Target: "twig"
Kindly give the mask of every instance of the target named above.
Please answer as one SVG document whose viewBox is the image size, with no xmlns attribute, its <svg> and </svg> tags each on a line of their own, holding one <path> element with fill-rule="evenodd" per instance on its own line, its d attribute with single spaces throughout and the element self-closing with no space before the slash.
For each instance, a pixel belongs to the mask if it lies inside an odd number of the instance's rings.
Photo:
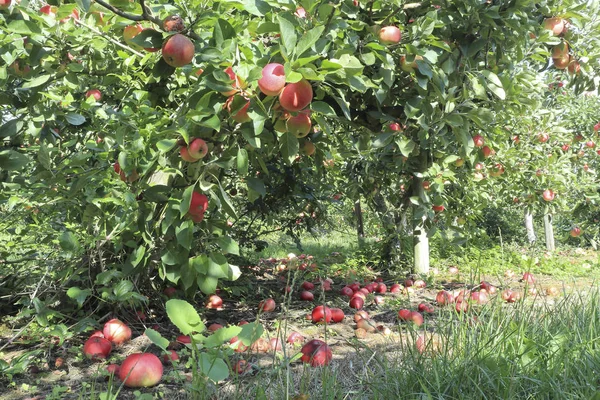
<svg viewBox="0 0 600 400">
<path fill-rule="evenodd" d="M 88 25 L 84 23 L 79 20 L 76 20 L 76 23 L 85 27 L 89 29 L 93 32 L 99 35 L 110 42 L 122 48 L 131 52 L 139 57 L 144 57 L 145 55 L 122 43 L 110 37 L 104 33 L 98 30 L 94 27 Z"/>
</svg>

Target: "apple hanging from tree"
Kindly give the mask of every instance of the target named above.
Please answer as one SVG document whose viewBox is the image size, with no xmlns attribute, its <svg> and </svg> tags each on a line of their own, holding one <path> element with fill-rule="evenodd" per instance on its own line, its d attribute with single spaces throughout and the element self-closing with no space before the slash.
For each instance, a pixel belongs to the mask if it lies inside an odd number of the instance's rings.
<svg viewBox="0 0 600 400">
<path fill-rule="evenodd" d="M 262 70 L 261 77 L 258 81 L 258 85 L 261 92 L 268 96 L 278 96 L 285 86 L 286 80 L 284 66 L 278 63 L 268 63 Z"/>
<path fill-rule="evenodd" d="M 553 201 L 555 197 L 555 193 L 550 189 L 547 189 L 543 191 L 542 196 L 544 200 L 548 202 Z"/>
<path fill-rule="evenodd" d="M 480 135 L 478 134 L 473 137 L 473 140 L 475 147 L 483 147 L 485 143 L 485 141 L 483 137 Z"/>
<path fill-rule="evenodd" d="M 0 9 L 8 9 L 11 4 L 12 0 L 0 0 Z"/>
<path fill-rule="evenodd" d="M 313 92 L 311 84 L 307 80 L 303 79 L 298 82 L 287 84 L 280 93 L 279 98 L 281 106 L 286 110 L 292 112 L 300 111 L 307 107 L 311 102 L 313 98 Z"/>
<path fill-rule="evenodd" d="M 178 15 L 170 15 L 163 20 L 163 30 L 166 32 L 181 32 L 186 29 L 185 28 L 185 24 L 182 18 Z"/>
<path fill-rule="evenodd" d="M 87 98 L 91 96 L 97 101 L 99 101 L 102 99 L 102 95 L 100 91 L 97 89 L 91 89 L 86 92 L 85 97 Z"/>
<path fill-rule="evenodd" d="M 395 26 L 384 26 L 379 32 L 379 38 L 381 43 L 386 45 L 399 43 L 401 39 L 401 32 L 399 28 Z"/>
<path fill-rule="evenodd" d="M 574 226 L 570 231 L 570 235 L 575 238 L 580 236 L 582 232 L 580 227 Z"/>
<path fill-rule="evenodd" d="M 565 30 L 565 20 L 559 17 L 554 17 L 550 18 L 546 18 L 543 23 L 543 28 L 547 30 L 551 31 L 552 35 L 556 36 L 560 36 Z"/>
<path fill-rule="evenodd" d="M 193 42 L 188 37 L 178 33 L 170 37 L 163 43 L 162 50 L 162 56 L 166 63 L 173 67 L 181 67 L 190 63 L 193 59 L 195 54 L 195 50 Z"/>
</svg>

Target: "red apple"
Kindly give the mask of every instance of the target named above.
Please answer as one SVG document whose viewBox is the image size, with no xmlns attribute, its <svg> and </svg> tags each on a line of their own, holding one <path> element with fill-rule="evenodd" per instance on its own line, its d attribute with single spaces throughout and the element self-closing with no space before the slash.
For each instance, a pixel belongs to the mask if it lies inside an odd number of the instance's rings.
<svg viewBox="0 0 600 400">
<path fill-rule="evenodd" d="M 211 295 L 208 300 L 206 304 L 206 308 L 209 309 L 218 309 L 218 310 L 222 309 L 223 305 L 223 301 L 220 296 L 215 295 Z"/>
<path fill-rule="evenodd" d="M 309 134 L 312 126 L 312 123 L 308 112 L 299 112 L 296 116 L 290 117 L 286 122 L 286 131 L 293 134 L 298 138 L 303 138 Z"/>
<path fill-rule="evenodd" d="M 548 133 L 540 133 L 539 135 L 538 133 L 538 138 L 539 142 L 544 143 L 545 143 L 549 140 L 549 136 Z"/>
<path fill-rule="evenodd" d="M 12 0 L 0 0 L 0 9 L 8 9 L 11 4 Z"/>
<path fill-rule="evenodd" d="M 270 96 L 276 96 L 280 94 L 285 85 L 286 79 L 285 75 L 284 66 L 278 63 L 270 63 L 265 66 L 262 70 L 262 77 L 258 81 L 258 85 L 260 89 L 265 95 Z"/>
<path fill-rule="evenodd" d="M 489 298 L 486 290 L 482 290 L 480 291 L 476 291 L 471 293 L 471 301 L 475 302 L 479 304 L 484 304 L 488 302 Z"/>
<path fill-rule="evenodd" d="M 566 21 L 561 18 L 557 17 L 551 17 L 553 18 L 548 18 L 544 20 L 543 24 L 543 28 L 547 30 L 551 31 L 552 35 L 557 36 L 561 35 L 565 30 L 565 22 Z"/>
<path fill-rule="evenodd" d="M 422 314 L 419 312 L 415 311 L 411 311 L 407 319 L 407 321 L 412 321 L 415 325 L 420 326 L 424 323 L 424 319 Z"/>
<path fill-rule="evenodd" d="M 352 297 L 354 293 L 352 289 L 350 287 L 346 286 L 340 290 L 340 294 L 344 296 L 351 297 Z"/>
<path fill-rule="evenodd" d="M 392 122 L 394 123 L 390 123 L 389 128 L 392 131 L 399 132 L 403 131 L 403 128 L 401 124 L 396 122 Z"/>
<path fill-rule="evenodd" d="M 212 332 L 214 332 L 224 327 L 223 326 L 223 325 L 217 323 L 213 323 L 207 327 L 207 331 Z"/>
<path fill-rule="evenodd" d="M 260 302 L 258 307 L 259 311 L 266 312 L 271 312 L 275 310 L 276 306 L 276 305 L 275 301 L 271 298 L 270 298 Z"/>
<path fill-rule="evenodd" d="M 300 293 L 300 299 L 304 301 L 312 301 L 314 300 L 314 296 L 313 293 L 310 292 L 305 290 Z"/>
<path fill-rule="evenodd" d="M 97 101 L 99 101 L 102 99 L 102 95 L 100 91 L 97 89 L 91 89 L 86 92 L 85 97 L 87 98 L 91 96 Z"/>
<path fill-rule="evenodd" d="M 345 316 L 344 311 L 339 308 L 332 308 L 330 309 L 332 317 L 332 322 L 337 323 L 341 322 L 344 320 Z"/>
<path fill-rule="evenodd" d="M 313 92 L 311 84 L 306 80 L 304 79 L 298 82 L 289 84 L 284 87 L 279 96 L 281 106 L 286 110 L 292 112 L 296 112 L 302 110 L 311 103 L 313 96 Z"/>
<path fill-rule="evenodd" d="M 384 26 L 379 32 L 379 38 L 381 43 L 386 45 L 399 43 L 401 39 L 401 32 L 399 28 L 395 26 Z"/>
<path fill-rule="evenodd" d="M 403 286 L 397 283 L 394 283 L 390 288 L 390 293 L 401 293 L 403 289 Z"/>
<path fill-rule="evenodd" d="M 181 335 L 176 338 L 176 342 L 183 344 L 191 344 L 191 339 L 189 336 L 185 335 Z"/>
<path fill-rule="evenodd" d="M 126 324 L 121 321 L 117 319 L 112 319 L 105 323 L 103 330 L 104 337 L 113 343 L 118 345 L 123 343 L 131 339 L 132 333 L 130 328 Z"/>
<path fill-rule="evenodd" d="M 143 31 L 144 28 L 139 24 L 134 24 L 136 25 L 130 25 L 125 27 L 123 33 L 124 41 L 129 45 L 133 45 L 131 46 L 138 47 L 130 40 L 132 39 L 136 36 Z"/>
<path fill-rule="evenodd" d="M 178 15 L 170 15 L 163 20 L 163 30 L 166 32 L 181 32 L 186 29 L 185 28 L 185 24 L 182 18 Z"/>
<path fill-rule="evenodd" d="M 418 310 L 423 313 L 427 313 L 431 314 L 435 312 L 435 310 L 433 306 L 431 304 L 421 302 L 418 306 Z"/>
<path fill-rule="evenodd" d="M 121 365 L 119 373 L 119 377 L 125 386 L 130 387 L 150 387 L 155 385 L 161 380 L 163 372 L 163 366 L 160 360 L 154 354 L 148 353 L 136 353 L 128 356 Z"/>
<path fill-rule="evenodd" d="M 398 311 L 398 318 L 403 321 L 408 321 L 411 315 L 411 311 L 407 309 L 402 309 Z"/>
<path fill-rule="evenodd" d="M 475 147 L 483 147 L 485 142 L 483 137 L 482 136 L 478 134 L 473 137 L 473 139 Z"/>
<path fill-rule="evenodd" d="M 116 364 L 110 364 L 106 366 L 106 368 L 107 372 L 111 375 L 115 375 L 118 376 L 120 370 L 120 366 Z"/>
<path fill-rule="evenodd" d="M 190 156 L 196 159 L 202 159 L 207 155 L 208 151 L 208 145 L 204 140 L 199 138 L 194 138 L 190 143 L 187 149 Z"/>
<path fill-rule="evenodd" d="M 162 362 L 166 365 L 172 364 L 173 361 L 175 361 L 179 360 L 179 357 L 176 351 L 174 350 L 170 350 L 170 352 L 162 355 Z"/>
<path fill-rule="evenodd" d="M 415 280 L 414 283 L 415 288 L 422 289 L 426 287 L 426 282 L 422 280 L 418 279 L 420 280 Z"/>
<path fill-rule="evenodd" d="M 362 311 L 358 311 L 355 313 L 353 318 L 355 322 L 357 322 L 361 319 L 370 319 L 370 317 L 367 311 L 361 310 Z"/>
<path fill-rule="evenodd" d="M 40 12 L 49 16 L 54 17 L 55 17 L 58 10 L 59 9 L 55 6 L 47 5 L 40 7 Z"/>
<path fill-rule="evenodd" d="M 110 341 L 104 338 L 95 336 L 91 337 L 84 343 L 83 350 L 84 355 L 89 359 L 106 359 L 110 353 L 112 349 L 112 345 Z"/>
<path fill-rule="evenodd" d="M 436 298 L 436 302 L 440 305 L 445 305 L 450 304 L 454 302 L 454 296 L 450 292 L 443 290 L 442 290 L 437 293 Z"/>
<path fill-rule="evenodd" d="M 332 314 L 331 310 L 327 307 L 323 305 L 320 305 L 315 307 L 312 311 L 311 316 L 313 324 L 314 323 L 324 322 L 329 323 L 332 321 Z"/>
<path fill-rule="evenodd" d="M 547 189 L 543 191 L 542 196 L 545 201 L 549 202 L 555 199 L 555 194 L 551 189 Z"/>
<path fill-rule="evenodd" d="M 351 298 L 349 302 L 349 307 L 355 309 L 359 310 L 363 308 L 364 304 L 364 299 L 363 299 L 360 297 L 356 296 L 356 297 Z"/>
<path fill-rule="evenodd" d="M 287 342 L 291 344 L 302 343 L 304 340 L 304 338 L 300 333 L 296 332 L 291 332 L 288 337 L 287 340 Z"/>
<path fill-rule="evenodd" d="M 314 290 L 315 286 L 313 283 L 306 281 L 304 281 L 301 286 L 304 290 L 310 291 Z"/>
<path fill-rule="evenodd" d="M 383 283 L 379 283 L 375 288 L 375 290 L 373 290 L 377 293 L 381 293 L 382 294 L 387 292 L 387 286 Z"/>
<path fill-rule="evenodd" d="M 575 238 L 580 236 L 582 232 L 580 227 L 574 226 L 570 231 L 570 235 Z"/>
<path fill-rule="evenodd" d="M 302 347 L 301 352 L 304 355 L 300 358 L 303 362 L 308 363 L 313 367 L 330 365 L 329 364 L 332 358 L 332 352 L 328 345 L 324 342 L 318 339 L 314 339 L 307 343 Z"/>
<path fill-rule="evenodd" d="M 495 151 L 489 147 L 487 146 L 483 146 L 482 149 L 482 153 L 485 158 L 489 158 L 491 156 L 495 154 Z"/>
<path fill-rule="evenodd" d="M 193 42 L 187 37 L 179 33 L 170 37 L 163 43 L 162 50 L 162 56 L 166 63 L 174 67 L 181 67 L 190 63 L 193 59 L 195 54 L 195 50 Z"/>
<path fill-rule="evenodd" d="M 535 279 L 533 275 L 530 272 L 526 272 L 523 274 L 522 281 L 530 285 L 531 285 L 535 283 Z"/>
<path fill-rule="evenodd" d="M 445 210 L 445 206 L 443 205 L 433 205 L 432 208 L 433 211 L 437 213 L 442 212 Z"/>
<path fill-rule="evenodd" d="M 94 331 L 90 336 L 90 338 L 93 337 L 97 337 L 104 338 L 104 335 L 102 331 L 96 330 L 98 331 Z"/>
<path fill-rule="evenodd" d="M 490 294 L 494 294 L 496 291 L 496 287 L 488 282 L 486 281 L 481 281 L 480 286 L 481 289 L 485 290 Z"/>
</svg>

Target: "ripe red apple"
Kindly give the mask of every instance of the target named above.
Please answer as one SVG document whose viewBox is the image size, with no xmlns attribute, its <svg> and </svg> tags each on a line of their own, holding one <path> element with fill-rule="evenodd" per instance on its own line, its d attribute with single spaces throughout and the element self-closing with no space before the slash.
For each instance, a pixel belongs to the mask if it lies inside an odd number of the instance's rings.
<svg viewBox="0 0 600 400">
<path fill-rule="evenodd" d="M 403 131 L 403 128 L 401 124 L 396 122 L 392 122 L 394 123 L 390 123 L 389 128 L 392 131 L 399 132 Z"/>
<path fill-rule="evenodd" d="M 303 346 L 301 350 L 302 355 L 301 360 L 305 363 L 309 363 L 313 367 L 330 365 L 329 364 L 332 358 L 332 352 L 329 346 L 325 342 L 315 339 L 310 341 Z"/>
<path fill-rule="evenodd" d="M 373 290 L 377 293 L 381 293 L 382 294 L 387 292 L 387 286 L 383 283 L 379 283 L 375 288 L 375 290 Z"/>
<path fill-rule="evenodd" d="M 285 76 L 284 65 L 277 63 L 270 63 L 265 66 L 262 70 L 262 77 L 258 81 L 258 85 L 260 89 L 265 95 L 270 96 L 276 96 L 280 94 L 285 85 L 286 80 Z"/>
<path fill-rule="evenodd" d="M 570 231 L 570 235 L 575 238 L 580 236 L 582 232 L 580 227 L 574 226 Z"/>
<path fill-rule="evenodd" d="M 485 142 L 484 138 L 480 135 L 479 134 L 474 136 L 473 135 L 473 139 L 475 147 L 483 147 Z"/>
<path fill-rule="evenodd" d="M 125 386 L 130 387 L 150 387 L 155 385 L 161 380 L 163 372 L 163 366 L 158 357 L 150 353 L 136 353 L 128 356 L 121 365 L 119 373 L 119 377 Z"/>
<path fill-rule="evenodd" d="M 208 145 L 204 140 L 199 138 L 194 138 L 190 143 L 188 147 L 188 152 L 190 156 L 196 159 L 202 159 L 207 155 L 208 151 Z"/>
<path fill-rule="evenodd" d="M 306 281 L 304 281 L 301 286 L 304 290 L 310 291 L 314 290 L 315 286 L 313 283 Z"/>
<path fill-rule="evenodd" d="M 120 370 L 120 366 L 116 364 L 110 364 L 106 366 L 106 368 L 107 372 L 111 375 L 115 375 L 118 376 Z"/>
<path fill-rule="evenodd" d="M 403 321 L 408 321 L 411 315 L 411 311 L 407 309 L 402 309 L 398 311 L 398 318 Z"/>
<path fill-rule="evenodd" d="M 403 286 L 397 283 L 394 283 L 390 288 L 390 293 L 401 293 L 403 289 Z"/>
<path fill-rule="evenodd" d="M 83 350 L 84 355 L 89 359 L 106 359 L 110 353 L 112 349 L 112 345 L 110 341 L 104 338 L 95 336 L 91 337 L 84 343 Z"/>
<path fill-rule="evenodd" d="M 0 9 L 8 9 L 11 4 L 12 0 L 0 0 Z"/>
<path fill-rule="evenodd" d="M 523 274 L 522 281 L 530 285 L 534 284 L 535 283 L 535 279 L 532 273 L 528 272 L 526 272 Z"/>
<path fill-rule="evenodd" d="M 436 302 L 440 305 L 445 305 L 450 304 L 454 302 L 454 296 L 450 292 L 443 290 L 442 290 L 437 293 L 436 298 Z"/>
<path fill-rule="evenodd" d="M 347 286 L 350 287 L 353 291 L 354 292 L 358 292 L 356 291 L 360 290 L 360 285 L 358 283 L 354 283 L 350 285 Z"/>
<path fill-rule="evenodd" d="M 595 145 L 594 141 L 590 141 L 592 140 L 588 141 L 585 143 L 586 147 L 590 148 L 594 148 L 595 146 Z"/>
<path fill-rule="evenodd" d="M 489 158 L 491 156 L 495 154 L 495 151 L 488 146 L 483 146 L 482 149 L 482 153 L 485 158 Z"/>
<path fill-rule="evenodd" d="M 190 207 L 188 211 L 188 215 L 192 217 L 192 220 L 196 223 L 202 222 L 205 212 L 208 208 L 208 199 L 206 195 L 195 192 L 193 192 L 190 204 Z"/>
<path fill-rule="evenodd" d="M 180 335 L 176 338 L 176 342 L 183 344 L 191 344 L 191 339 L 189 336 L 185 335 Z"/>
<path fill-rule="evenodd" d="M 287 132 L 294 134 L 298 138 L 303 138 L 309 134 L 312 126 L 312 122 L 308 112 L 301 112 L 294 116 L 289 118 L 286 122 L 286 128 Z"/>
<path fill-rule="evenodd" d="M 330 309 L 332 317 L 332 322 L 334 323 L 338 323 L 343 321 L 345 317 L 344 311 L 339 308 L 332 308 Z"/>
<path fill-rule="evenodd" d="M 549 202 L 555 199 L 555 194 L 551 189 L 547 189 L 543 191 L 542 196 L 545 201 Z"/>
<path fill-rule="evenodd" d="M 363 308 L 364 304 L 364 299 L 360 297 L 356 296 L 352 298 L 351 298 L 349 302 L 349 307 L 355 309 L 359 310 Z"/>
<path fill-rule="evenodd" d="M 407 321 L 412 321 L 415 325 L 420 326 L 424 323 L 424 319 L 422 314 L 419 312 L 415 311 L 411 311 L 407 319 Z"/>
<path fill-rule="evenodd" d="M 384 26 L 379 32 L 379 38 L 381 43 L 386 45 L 399 43 L 401 39 L 401 32 L 399 28 L 395 26 Z"/>
<path fill-rule="evenodd" d="M 211 295 L 208 300 L 206 304 L 206 308 L 209 309 L 222 309 L 223 305 L 223 301 L 220 296 L 215 295 Z"/>
<path fill-rule="evenodd" d="M 406 279 L 404 283 L 404 287 L 410 287 L 414 285 L 414 281 L 411 279 Z"/>
<path fill-rule="evenodd" d="M 422 289 L 426 287 L 426 282 L 424 280 L 418 279 L 419 280 L 415 280 L 413 285 L 414 285 L 415 288 Z"/>
<path fill-rule="evenodd" d="M 96 331 L 95 331 L 90 335 L 90 339 L 92 337 L 97 337 L 104 338 L 104 335 L 102 331 L 98 330 Z"/>
<path fill-rule="evenodd" d="M 433 211 L 437 213 L 442 212 L 445 210 L 445 206 L 443 205 L 433 205 L 432 208 Z"/>
<path fill-rule="evenodd" d="M 565 54 L 560 57 L 552 58 L 553 62 L 553 66 L 554 65 L 556 69 L 563 70 L 567 68 L 571 62 L 571 57 L 567 54 Z"/>
<path fill-rule="evenodd" d="M 433 306 L 431 304 L 421 302 L 418 306 L 418 311 L 423 313 L 427 313 L 431 314 L 435 312 L 435 310 Z"/>
<path fill-rule="evenodd" d="M 486 281 L 481 281 L 480 286 L 481 289 L 484 290 L 490 294 L 492 294 L 496 293 L 497 289 L 495 286 Z"/>
<path fill-rule="evenodd" d="M 162 50 L 162 56 L 166 63 L 174 67 L 180 67 L 188 64 L 193 60 L 195 53 L 194 43 L 187 37 L 179 33 L 170 37 L 163 43 Z"/>
<path fill-rule="evenodd" d="M 281 107 L 290 112 L 296 112 L 302 110 L 311 103 L 313 96 L 313 92 L 311 84 L 307 80 L 303 79 L 298 82 L 288 84 L 284 87 L 279 96 Z"/>
<path fill-rule="evenodd" d="M 552 35 L 557 36 L 561 35 L 565 30 L 565 22 L 566 21 L 561 18 L 557 17 L 551 17 L 553 18 L 548 18 L 544 20 L 543 24 L 543 28 L 552 32 Z"/>
<path fill-rule="evenodd" d="M 163 20 L 163 30 L 166 32 L 181 32 L 186 29 L 185 28 L 185 24 L 182 18 L 178 15 L 170 15 Z"/>
<path fill-rule="evenodd" d="M 287 340 L 287 342 L 291 344 L 302 343 L 304 340 L 304 338 L 300 333 L 296 332 L 291 332 L 288 337 Z"/>
<path fill-rule="evenodd" d="M 243 360 L 238 360 L 234 366 L 233 370 L 236 374 L 241 375 L 245 373 L 250 370 L 251 370 L 251 366 L 247 361 L 242 359 Z"/>
<path fill-rule="evenodd" d="M 312 301 L 314 300 L 314 296 L 313 293 L 310 292 L 305 290 L 305 291 L 300 292 L 300 299 L 304 301 Z"/>
<path fill-rule="evenodd" d="M 258 307 L 259 311 L 266 312 L 271 312 L 275 310 L 276 306 L 276 305 L 275 301 L 271 298 L 270 298 L 260 302 Z"/>
<path fill-rule="evenodd" d="M 569 144 L 563 144 L 561 147 L 562 150 L 566 152 L 567 151 L 569 150 L 570 146 Z"/>
<path fill-rule="evenodd" d="M 313 323 L 317 323 L 322 322 L 330 323 L 332 320 L 332 313 L 328 306 L 320 305 L 318 306 L 317 306 L 312 310 L 311 317 Z"/>
<path fill-rule="evenodd" d="M 173 361 L 175 361 L 179 360 L 179 357 L 176 351 L 174 350 L 170 350 L 170 352 L 162 355 L 162 361 L 165 365 L 169 365 L 172 364 Z"/>
<path fill-rule="evenodd" d="M 480 291 L 475 291 L 471 293 L 471 301 L 475 302 L 479 304 L 484 304 L 488 302 L 489 300 L 488 294 L 486 290 L 482 290 Z"/>
<path fill-rule="evenodd" d="M 346 286 L 340 290 L 340 294 L 344 296 L 351 297 L 352 297 L 354 293 L 352 289 L 350 287 Z"/>
<path fill-rule="evenodd" d="M 91 89 L 86 92 L 85 97 L 87 98 L 91 96 L 93 96 L 96 101 L 100 101 L 102 99 L 102 95 L 100 91 L 97 89 Z"/>
<path fill-rule="evenodd" d="M 187 147 L 180 147 L 180 155 L 183 160 L 191 163 L 199 161 L 199 158 L 195 158 L 190 155 Z"/>
<path fill-rule="evenodd" d="M 132 333 L 130 328 L 126 324 L 121 321 L 117 319 L 112 319 L 105 323 L 103 330 L 104 337 L 113 343 L 118 345 L 123 343 L 131 339 Z"/>
<path fill-rule="evenodd" d="M 40 12 L 49 16 L 54 17 L 55 17 L 58 10 L 59 9 L 55 6 L 47 5 L 40 7 Z"/>
</svg>

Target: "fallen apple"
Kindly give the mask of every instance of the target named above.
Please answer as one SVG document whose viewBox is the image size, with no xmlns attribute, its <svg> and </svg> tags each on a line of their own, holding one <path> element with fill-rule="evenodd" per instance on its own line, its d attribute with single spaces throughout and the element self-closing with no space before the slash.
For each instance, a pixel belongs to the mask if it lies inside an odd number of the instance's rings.
<svg viewBox="0 0 600 400">
<path fill-rule="evenodd" d="M 132 333 L 131 329 L 127 325 L 121 321 L 117 319 L 112 319 L 105 323 L 103 330 L 104 337 L 113 343 L 119 345 L 131 339 Z"/>
<path fill-rule="evenodd" d="M 305 363 L 309 363 L 313 367 L 330 365 L 329 364 L 332 358 L 332 352 L 329 346 L 325 342 L 315 339 L 310 341 L 303 346 L 301 350 L 302 355 L 301 360 Z"/>
<path fill-rule="evenodd" d="M 155 385 L 161 380 L 163 372 L 163 366 L 158 357 L 150 353 L 136 353 L 128 356 L 121 365 L 119 373 L 119 377 L 125 386 L 137 388 L 140 387 L 150 387 Z"/>
</svg>

